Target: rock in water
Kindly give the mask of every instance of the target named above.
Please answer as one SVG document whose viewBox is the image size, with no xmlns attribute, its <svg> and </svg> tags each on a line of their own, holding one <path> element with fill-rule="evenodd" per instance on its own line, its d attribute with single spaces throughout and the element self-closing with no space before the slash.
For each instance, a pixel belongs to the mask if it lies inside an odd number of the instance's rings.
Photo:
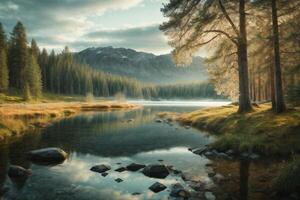
<svg viewBox="0 0 300 200">
<path fill-rule="evenodd" d="M 118 183 L 123 182 L 123 180 L 119 178 L 118 178 L 114 180 Z"/>
<path fill-rule="evenodd" d="M 145 167 L 142 172 L 143 172 L 144 175 L 150 177 L 154 178 L 158 178 L 163 179 L 169 175 L 169 172 L 167 168 L 165 167 L 167 166 L 161 165 L 149 165 Z"/>
<path fill-rule="evenodd" d="M 26 178 L 32 174 L 31 170 L 23 168 L 24 167 L 13 165 L 12 164 L 9 168 L 8 172 L 8 176 L 11 178 Z"/>
<path fill-rule="evenodd" d="M 146 165 L 133 163 L 129 165 L 125 168 L 129 171 L 137 171 L 145 167 L 145 166 Z"/>
<path fill-rule="evenodd" d="M 99 165 L 97 165 L 92 167 L 90 170 L 94 172 L 103 173 L 111 169 L 111 167 L 107 165 L 103 164 Z"/>
<path fill-rule="evenodd" d="M 105 177 L 109 174 L 105 172 L 101 174 L 104 178 Z"/>
<path fill-rule="evenodd" d="M 126 171 L 126 168 L 125 167 L 121 167 L 117 169 L 114 171 L 121 172 L 119 173 Z"/>
<path fill-rule="evenodd" d="M 184 188 L 181 184 L 177 183 L 173 185 L 172 186 L 170 196 L 173 197 L 181 197 L 185 199 L 187 199 L 191 196 L 189 192 L 186 190 Z"/>
<path fill-rule="evenodd" d="M 67 157 L 67 153 L 61 149 L 59 148 L 43 148 L 45 149 L 34 150 L 29 152 L 28 155 L 30 160 L 35 162 L 50 163 L 60 163 L 64 161 Z"/>
<path fill-rule="evenodd" d="M 200 155 L 201 155 L 207 151 L 207 148 L 205 147 L 201 148 L 197 148 L 191 151 L 195 154 Z"/>
<path fill-rule="evenodd" d="M 158 182 L 155 183 L 148 188 L 155 193 L 161 192 L 162 191 L 166 189 L 167 187 L 164 185 Z"/>
<path fill-rule="evenodd" d="M 213 194 L 212 192 L 205 192 L 204 197 L 205 195 L 206 200 L 215 200 L 216 198 Z"/>
</svg>

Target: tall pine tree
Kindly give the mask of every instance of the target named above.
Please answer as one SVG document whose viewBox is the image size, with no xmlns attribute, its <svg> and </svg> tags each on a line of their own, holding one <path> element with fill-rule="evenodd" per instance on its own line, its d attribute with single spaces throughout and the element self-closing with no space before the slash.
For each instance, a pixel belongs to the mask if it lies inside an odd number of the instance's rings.
<svg viewBox="0 0 300 200">
<path fill-rule="evenodd" d="M 8 89 L 9 81 L 8 71 L 7 62 L 7 48 L 6 36 L 1 23 L 0 24 L 0 92 L 3 92 L 7 90 Z"/>
<path fill-rule="evenodd" d="M 28 61 L 23 74 L 24 74 L 24 86 L 23 90 L 24 94 L 24 97 L 26 97 L 28 92 L 28 86 L 29 88 L 30 94 L 34 99 L 38 99 L 42 94 L 42 86 L 41 71 L 37 61 L 37 58 L 33 55 L 35 54 L 30 54 Z"/>
<path fill-rule="evenodd" d="M 23 89 L 24 85 L 23 80 L 24 82 L 22 75 L 28 59 L 28 55 L 27 42 L 25 29 L 22 23 L 18 22 L 14 28 L 13 32 L 12 32 L 10 41 L 8 62 L 9 64 L 9 71 L 10 83 L 11 87 L 17 88 L 19 89 Z"/>
</svg>

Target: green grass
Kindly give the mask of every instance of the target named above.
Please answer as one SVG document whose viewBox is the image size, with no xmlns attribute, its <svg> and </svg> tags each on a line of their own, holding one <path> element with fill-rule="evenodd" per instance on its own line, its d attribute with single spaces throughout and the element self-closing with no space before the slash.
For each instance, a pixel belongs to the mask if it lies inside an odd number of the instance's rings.
<svg viewBox="0 0 300 200">
<path fill-rule="evenodd" d="M 282 168 L 279 173 L 279 176 L 274 179 L 273 186 L 274 190 L 279 192 L 283 194 L 291 194 L 295 193 L 300 194 L 300 158 L 298 157 L 291 162 Z"/>
<path fill-rule="evenodd" d="M 300 130 L 300 108 L 291 109 L 281 114 L 275 115 L 270 109 L 270 104 L 262 104 L 257 107 L 255 107 L 253 112 L 245 114 L 237 114 L 237 106 L 232 105 L 216 108 L 211 108 L 197 111 L 181 115 L 178 119 L 185 124 L 190 124 L 195 127 L 209 131 L 219 136 L 215 143 L 211 145 L 218 150 L 224 151 L 228 149 L 232 149 L 238 152 L 251 151 L 266 155 L 286 155 L 300 152 L 300 134 L 298 134 Z"/>
</svg>

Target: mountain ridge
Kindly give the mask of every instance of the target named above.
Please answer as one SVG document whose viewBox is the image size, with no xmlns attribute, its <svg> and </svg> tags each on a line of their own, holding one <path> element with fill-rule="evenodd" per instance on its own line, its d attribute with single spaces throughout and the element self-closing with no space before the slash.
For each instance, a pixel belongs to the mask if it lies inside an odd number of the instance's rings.
<svg viewBox="0 0 300 200">
<path fill-rule="evenodd" d="M 116 48 L 109 46 L 107 47 L 91 47 L 75 53 L 75 57 L 78 61 L 83 62 L 89 65 L 93 68 L 109 73 L 136 79 L 147 83 L 166 84 L 199 81 L 207 81 L 208 76 L 203 63 L 204 58 L 198 57 L 194 57 L 193 62 L 185 67 L 179 67 L 174 63 L 170 54 L 157 55 L 127 48 Z"/>
</svg>

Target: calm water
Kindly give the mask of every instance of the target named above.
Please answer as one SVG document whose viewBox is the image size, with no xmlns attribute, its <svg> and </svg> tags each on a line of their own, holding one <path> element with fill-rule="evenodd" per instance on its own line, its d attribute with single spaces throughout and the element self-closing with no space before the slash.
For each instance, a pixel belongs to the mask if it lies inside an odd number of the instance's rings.
<svg viewBox="0 0 300 200">
<path fill-rule="evenodd" d="M 194 175 L 203 180 L 208 180 L 204 165 L 209 162 L 206 158 L 195 155 L 188 151 L 188 147 L 201 147 L 207 144 L 212 140 L 206 134 L 194 129 L 186 129 L 176 124 L 171 126 L 166 123 L 155 123 L 156 113 L 164 111 L 186 112 L 213 105 L 224 104 L 219 102 L 215 104 L 211 102 L 204 103 L 194 102 L 169 104 L 165 102 L 140 102 L 146 106 L 142 109 L 125 112 L 124 111 L 108 112 L 87 113 L 58 122 L 40 132 L 29 134 L 12 144 L 0 147 L 0 188 L 10 188 L 2 199 L 26 199 L 30 200 L 39 199 L 47 200 L 60 199 L 90 199 L 94 200 L 115 199 L 169 199 L 169 189 L 156 194 L 147 188 L 157 181 L 169 186 L 174 183 L 182 183 L 181 177 L 169 176 L 163 180 L 154 179 L 146 177 L 141 172 L 126 172 L 118 173 L 113 170 L 119 167 L 133 162 L 145 164 L 155 164 L 162 160 L 164 164 L 174 166 L 175 168 Z M 60 147 L 69 153 L 69 158 L 62 164 L 54 166 L 42 166 L 34 164 L 26 160 L 25 152 L 44 147 Z M 6 176 L 7 167 L 11 164 L 20 165 L 33 171 L 33 175 L 26 180 L 15 182 Z M 109 164 L 112 168 L 108 176 L 104 177 L 97 173 L 91 172 L 90 168 L 95 164 Z M 116 177 L 125 180 L 120 183 L 115 182 Z M 136 192 L 141 193 L 138 197 L 131 194 Z M 127 121 L 133 119 L 132 123 Z"/>
</svg>

